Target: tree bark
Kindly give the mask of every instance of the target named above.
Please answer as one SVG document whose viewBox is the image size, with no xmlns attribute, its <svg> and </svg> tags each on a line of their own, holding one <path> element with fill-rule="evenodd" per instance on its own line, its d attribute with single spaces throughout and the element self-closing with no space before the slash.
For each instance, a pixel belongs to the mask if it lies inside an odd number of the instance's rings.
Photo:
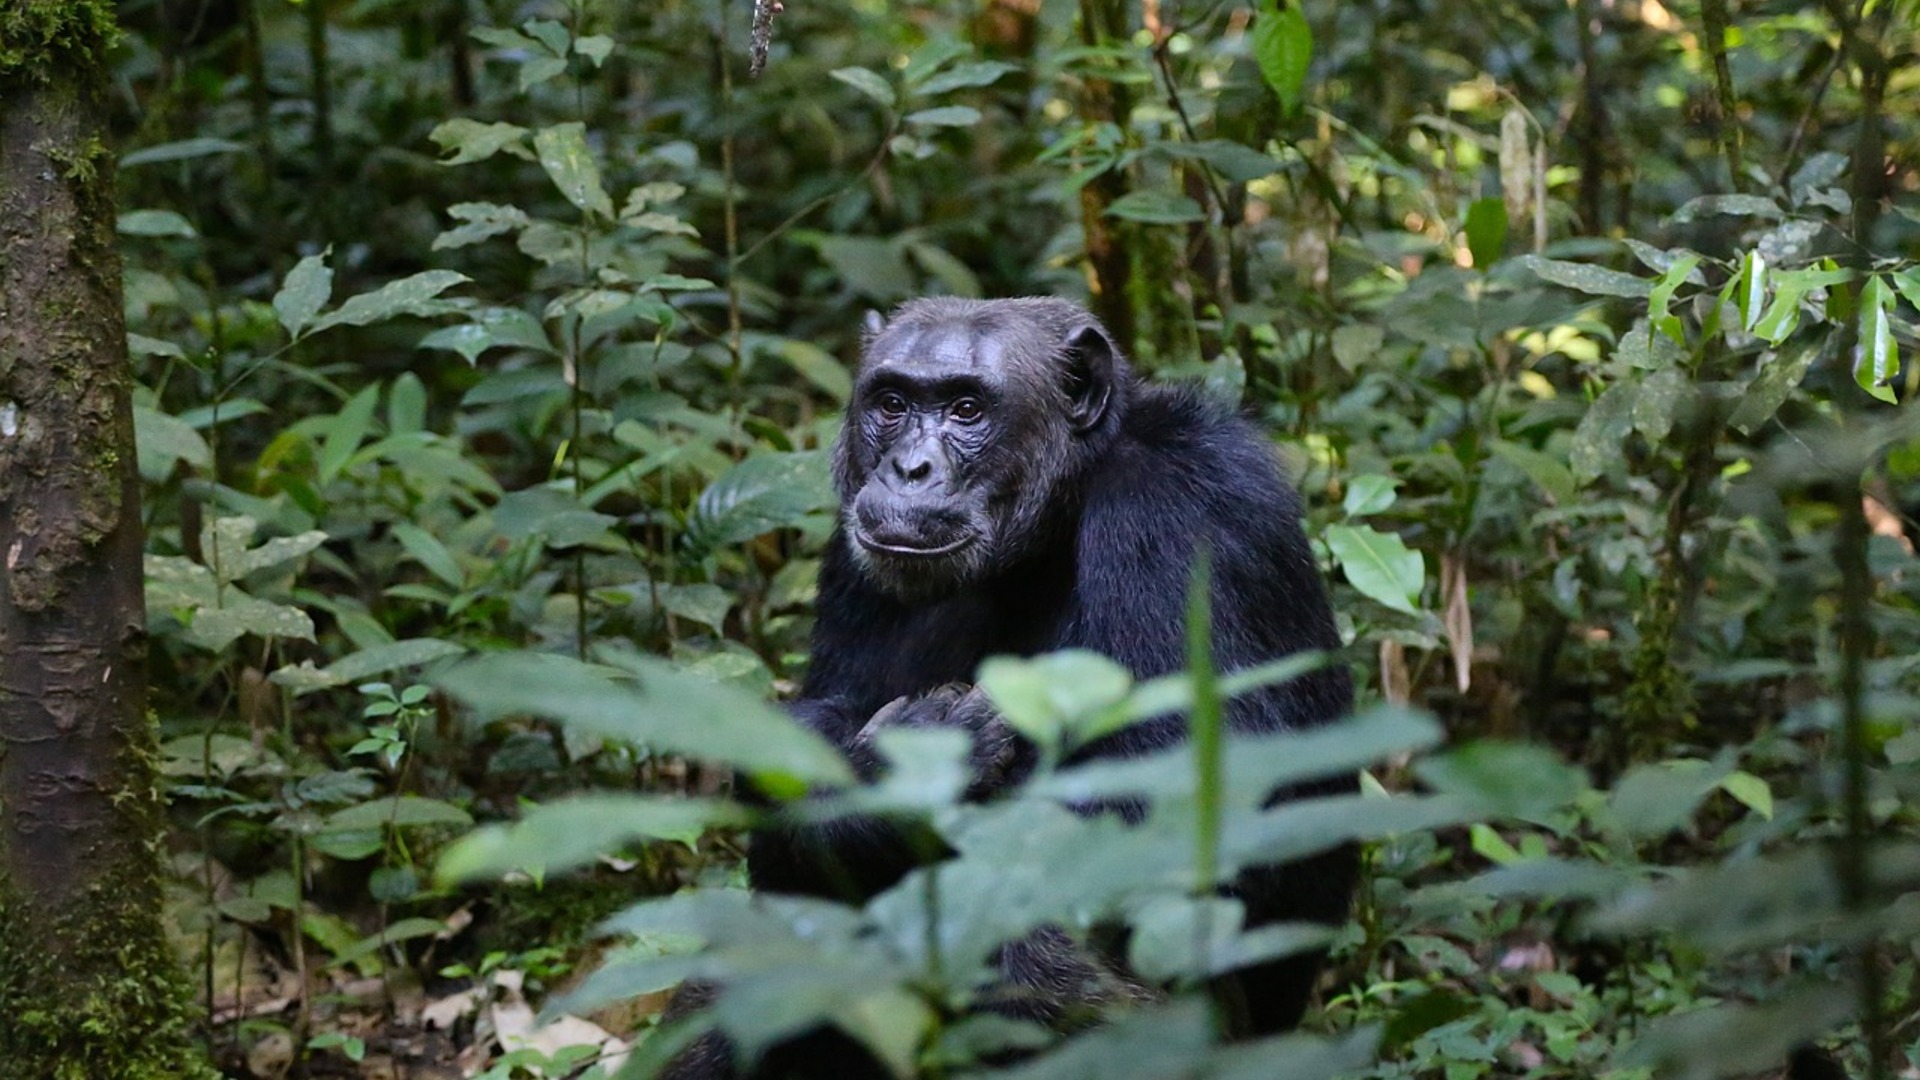
<svg viewBox="0 0 1920 1080">
<path fill-rule="evenodd" d="M 115 32 L 110 0 L 16 0 L 0 13 L 0 1061 L 7 1076 L 133 1080 L 214 1075 L 189 1043 L 181 976 L 160 922 L 161 804 L 154 771 L 154 733 L 145 712 L 142 542 L 110 154 L 104 144 L 105 54 Z"/>
</svg>

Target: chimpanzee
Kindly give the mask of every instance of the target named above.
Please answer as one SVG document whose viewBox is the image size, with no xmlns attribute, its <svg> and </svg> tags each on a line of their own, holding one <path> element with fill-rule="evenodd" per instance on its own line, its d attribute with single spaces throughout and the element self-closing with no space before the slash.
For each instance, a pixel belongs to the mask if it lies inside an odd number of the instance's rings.
<svg viewBox="0 0 1920 1080">
<path fill-rule="evenodd" d="M 1298 497 L 1282 477 L 1272 444 L 1231 408 L 1191 386 L 1149 384 L 1135 377 L 1098 321 L 1074 302 L 1043 298 L 983 301 L 937 298 L 908 302 L 886 323 L 872 316 L 845 427 L 832 456 L 841 517 L 824 555 L 810 669 L 793 713 L 844 750 L 864 776 L 875 772 L 874 734 L 893 726 L 952 726 L 973 734 L 974 796 L 1017 782 L 1032 766 L 1033 748 L 1008 728 L 970 679 L 984 657 L 1077 647 L 1103 652 L 1143 679 L 1182 669 L 1188 584 L 1198 544 L 1211 552 L 1214 658 L 1223 671 L 1338 644 L 1326 593 L 1302 530 Z M 861 901 L 887 888 L 926 858 L 925 850 L 882 821 L 756 832 L 747 859 L 754 889 Z M 1249 870 L 1234 883 L 1251 925 L 1281 920 L 1340 921 L 1345 917 L 1355 870 L 1353 853 L 1344 849 L 1300 863 Z M 1232 1035 L 1260 1034 L 1291 1027 L 1305 1008 L 1320 958 L 1309 955 L 1242 969 L 1215 987 Z M 1227 719 L 1233 730 L 1267 732 L 1325 724 L 1351 708 L 1350 677 L 1335 664 L 1232 702 Z M 1100 981 L 1078 976 L 1066 938 L 1043 933 L 1004 949 L 997 962 L 1008 985 L 1044 1002 L 1031 1016 L 1057 1019 L 1072 1002 L 1044 1003 L 1047 994 L 1080 993 Z M 756 1075 L 848 1078 L 879 1073 L 851 1039 L 823 1030 L 772 1049 Z M 1187 719 L 1169 715 L 1096 741 L 1082 757 L 1138 755 L 1182 741 Z M 675 1077 L 727 1076 L 724 1047 L 710 1039 L 675 1065 Z"/>
</svg>

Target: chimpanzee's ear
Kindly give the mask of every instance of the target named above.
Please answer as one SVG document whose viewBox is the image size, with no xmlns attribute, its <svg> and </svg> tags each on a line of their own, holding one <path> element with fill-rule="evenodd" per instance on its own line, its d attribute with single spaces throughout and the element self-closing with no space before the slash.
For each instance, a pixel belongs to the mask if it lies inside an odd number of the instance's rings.
<svg viewBox="0 0 1920 1080">
<path fill-rule="evenodd" d="M 863 322 L 863 340 L 870 341 L 885 329 L 885 319 L 877 310 L 869 309 L 865 314 Z"/>
<path fill-rule="evenodd" d="M 1122 368 L 1117 349 L 1102 328 L 1096 324 L 1082 325 L 1068 335 L 1064 357 L 1064 387 L 1068 396 L 1070 421 L 1076 434 L 1084 434 L 1099 426 L 1109 409 Z"/>
</svg>

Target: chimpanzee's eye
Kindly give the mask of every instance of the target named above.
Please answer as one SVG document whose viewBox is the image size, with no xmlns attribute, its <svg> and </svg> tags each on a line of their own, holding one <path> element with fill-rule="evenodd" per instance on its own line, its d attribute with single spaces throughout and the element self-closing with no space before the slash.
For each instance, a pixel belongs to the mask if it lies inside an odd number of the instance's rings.
<svg viewBox="0 0 1920 1080">
<path fill-rule="evenodd" d="M 876 402 L 878 408 L 883 417 L 890 419 L 899 419 L 908 413 L 908 404 L 903 396 L 896 392 L 889 391 L 880 395 Z"/>
<path fill-rule="evenodd" d="M 953 419 L 961 423 L 971 424 L 981 419 L 984 415 L 984 407 L 976 398 L 964 397 L 955 401 L 951 407 L 950 414 Z"/>
</svg>

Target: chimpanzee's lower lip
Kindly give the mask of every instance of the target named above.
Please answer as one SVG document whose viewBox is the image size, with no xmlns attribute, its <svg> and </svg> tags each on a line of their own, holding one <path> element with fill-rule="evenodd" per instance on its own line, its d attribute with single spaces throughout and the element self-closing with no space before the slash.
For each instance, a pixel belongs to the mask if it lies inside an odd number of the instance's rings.
<svg viewBox="0 0 1920 1080">
<path fill-rule="evenodd" d="M 976 541 L 978 534 L 969 533 L 943 545 L 931 546 L 920 546 L 883 542 L 872 537 L 862 530 L 856 529 L 853 534 L 860 546 L 872 552 L 904 558 L 933 558 L 951 555 L 964 549 Z"/>
</svg>

